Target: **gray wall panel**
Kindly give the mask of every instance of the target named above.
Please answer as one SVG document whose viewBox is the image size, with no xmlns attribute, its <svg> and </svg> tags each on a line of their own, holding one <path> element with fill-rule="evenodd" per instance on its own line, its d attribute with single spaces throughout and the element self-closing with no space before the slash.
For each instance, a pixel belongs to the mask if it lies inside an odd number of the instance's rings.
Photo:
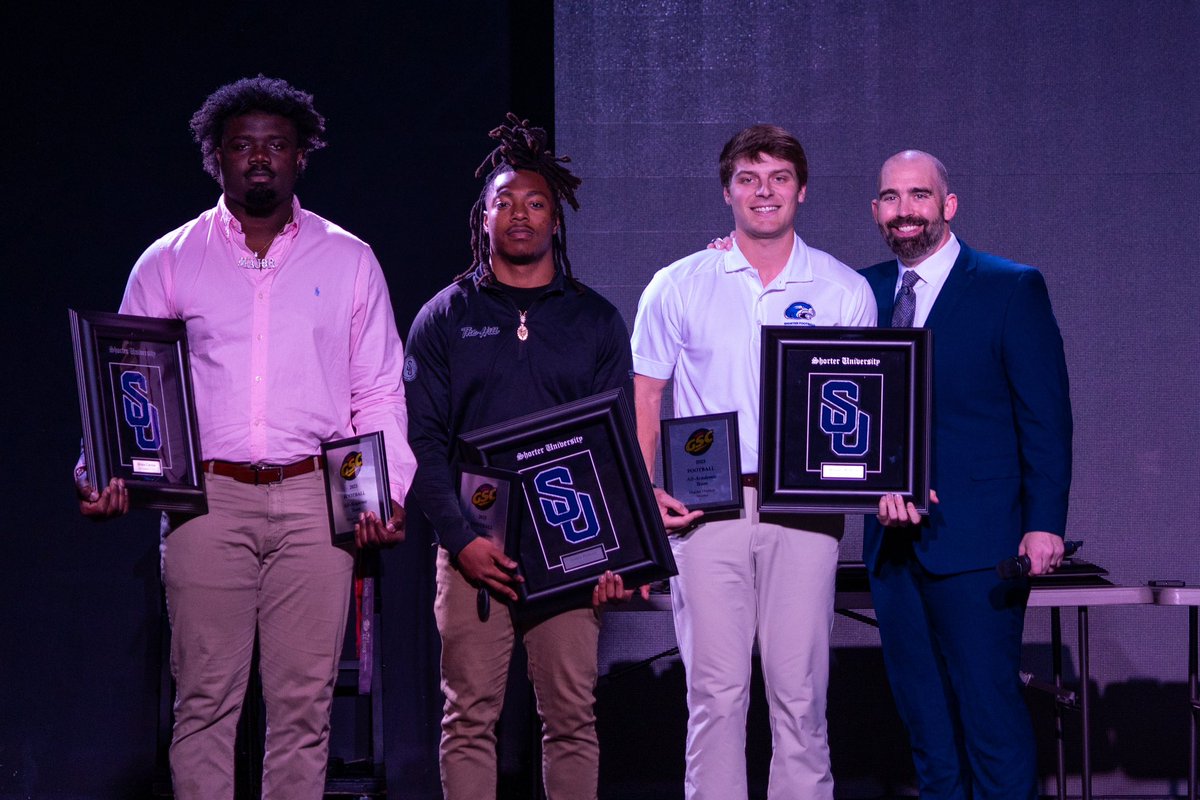
<svg viewBox="0 0 1200 800">
<path fill-rule="evenodd" d="M 559 151 L 571 154 L 584 181 L 581 212 L 571 220 L 571 252 L 580 274 L 611 297 L 632 324 L 638 294 L 656 269 L 691 252 L 732 225 L 715 176 L 718 150 L 731 133 L 755 121 L 777 122 L 799 136 L 810 158 L 809 194 L 796 223 L 804 240 L 857 267 L 888 256 L 869 214 L 876 172 L 884 157 L 907 146 L 929 150 L 945 160 L 961 207 L 953 229 L 973 246 L 1042 268 L 1066 343 L 1076 424 L 1076 464 L 1069 537 L 1087 540 L 1083 555 L 1109 568 L 1116 581 L 1133 584 L 1164 576 L 1200 582 L 1195 531 L 1200 473 L 1195 456 L 1200 337 L 1192 320 L 1200 293 L 1200 168 L 1200 45 L 1200 5 L 1193 2 L 1021 2 L 797 3 L 647 2 L 556 3 L 556 127 Z M 1187 774 L 1178 742 L 1186 733 L 1182 702 L 1186 615 L 1169 609 L 1126 609 L 1095 611 L 1091 647 L 1096 677 L 1097 793 L 1165 793 Z M 1047 612 L 1029 612 L 1027 659 L 1038 672 L 1049 670 Z M 839 623 L 834 633 L 839 646 L 870 647 L 871 635 Z M 858 558 L 862 535 L 854 524 L 843 543 L 843 558 Z M 848 791 L 864 776 L 839 775 Z"/>
</svg>

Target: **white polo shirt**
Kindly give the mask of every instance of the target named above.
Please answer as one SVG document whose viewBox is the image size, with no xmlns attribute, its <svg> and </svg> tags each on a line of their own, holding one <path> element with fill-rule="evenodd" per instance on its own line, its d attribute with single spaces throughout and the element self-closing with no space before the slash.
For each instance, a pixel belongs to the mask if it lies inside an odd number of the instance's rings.
<svg viewBox="0 0 1200 800">
<path fill-rule="evenodd" d="M 658 271 L 641 296 L 632 337 L 634 369 L 637 374 L 664 380 L 674 377 L 673 397 L 676 417 L 738 411 L 742 472 L 757 472 L 759 428 L 761 325 L 832 326 L 876 326 L 877 304 L 865 278 L 824 252 L 809 247 L 796 235 L 792 252 L 783 270 L 766 288 L 761 285 L 758 274 L 735 243 L 731 251 L 709 250 L 699 251 Z"/>
</svg>

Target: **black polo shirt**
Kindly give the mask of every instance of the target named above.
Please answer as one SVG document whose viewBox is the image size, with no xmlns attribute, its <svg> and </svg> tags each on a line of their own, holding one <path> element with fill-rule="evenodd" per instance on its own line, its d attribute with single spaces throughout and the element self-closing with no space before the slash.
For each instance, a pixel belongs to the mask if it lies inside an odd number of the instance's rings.
<svg viewBox="0 0 1200 800">
<path fill-rule="evenodd" d="M 410 443 L 419 463 L 410 498 L 432 523 L 438 540 L 454 556 L 476 537 L 459 510 L 454 471 L 457 435 L 622 386 L 632 402 L 632 359 L 627 328 L 618 310 L 598 293 L 559 274 L 524 308 L 496 281 L 490 270 L 481 265 L 470 275 L 445 288 L 421 308 L 409 333 L 404 373 Z M 523 340 L 516 335 L 523 311 L 528 336 Z M 531 296 L 518 290 L 517 297 Z"/>
</svg>

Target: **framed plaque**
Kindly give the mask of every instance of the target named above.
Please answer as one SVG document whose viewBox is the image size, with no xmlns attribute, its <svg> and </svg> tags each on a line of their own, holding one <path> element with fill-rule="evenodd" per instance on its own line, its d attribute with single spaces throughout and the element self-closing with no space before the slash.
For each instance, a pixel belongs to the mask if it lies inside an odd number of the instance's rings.
<svg viewBox="0 0 1200 800">
<path fill-rule="evenodd" d="M 83 430 L 84 453 L 90 480 L 97 489 L 103 489 L 113 477 L 125 480 L 131 506 L 135 507 L 202 514 L 207 512 L 185 325 L 181 320 L 70 310 L 69 314 Z"/>
<path fill-rule="evenodd" d="M 743 506 L 740 470 L 740 452 L 737 412 L 661 420 L 661 433 L 664 488 L 670 495 L 686 505 L 689 510 L 723 511 L 740 510 Z"/>
<path fill-rule="evenodd" d="M 391 503 L 383 432 L 375 432 L 320 444 L 324 465 L 324 477 L 332 540 L 335 545 L 353 544 L 354 540 L 354 528 L 362 512 L 374 512 L 384 524 L 391 518 Z"/>
<path fill-rule="evenodd" d="M 519 474 L 514 472 L 483 466 L 463 464 L 458 467 L 458 482 L 460 507 L 467 522 L 478 535 L 487 536 L 502 550 L 506 549 L 509 531 L 516 531 L 521 523 L 521 513 L 524 497 Z"/>
<path fill-rule="evenodd" d="M 524 580 L 517 588 L 520 601 L 516 613 L 547 613 L 588 604 L 597 579 L 608 569 L 622 576 L 629 587 L 676 575 L 675 564 L 635 436 L 633 422 L 622 390 L 617 389 L 459 436 L 463 460 L 516 473 L 522 490 L 520 524 L 506 536 L 505 552 L 517 562 Z"/>
<path fill-rule="evenodd" d="M 882 494 L 897 493 L 910 498 L 920 513 L 928 513 L 931 416 L 931 331 L 921 328 L 839 328 L 763 326 L 762 331 L 762 388 L 760 426 L 759 507 L 762 512 L 812 512 L 875 513 Z"/>
</svg>

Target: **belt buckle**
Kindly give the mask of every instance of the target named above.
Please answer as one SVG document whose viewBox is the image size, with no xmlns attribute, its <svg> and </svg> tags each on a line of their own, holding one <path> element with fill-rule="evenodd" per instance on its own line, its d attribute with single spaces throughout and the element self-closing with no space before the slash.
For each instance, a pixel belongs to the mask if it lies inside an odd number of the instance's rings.
<svg viewBox="0 0 1200 800">
<path fill-rule="evenodd" d="M 251 465 L 254 475 L 254 485 L 268 485 L 282 482 L 284 478 L 282 466 L 271 466 Z M 275 475 L 274 479 L 269 480 L 264 477 L 266 475 Z"/>
</svg>

